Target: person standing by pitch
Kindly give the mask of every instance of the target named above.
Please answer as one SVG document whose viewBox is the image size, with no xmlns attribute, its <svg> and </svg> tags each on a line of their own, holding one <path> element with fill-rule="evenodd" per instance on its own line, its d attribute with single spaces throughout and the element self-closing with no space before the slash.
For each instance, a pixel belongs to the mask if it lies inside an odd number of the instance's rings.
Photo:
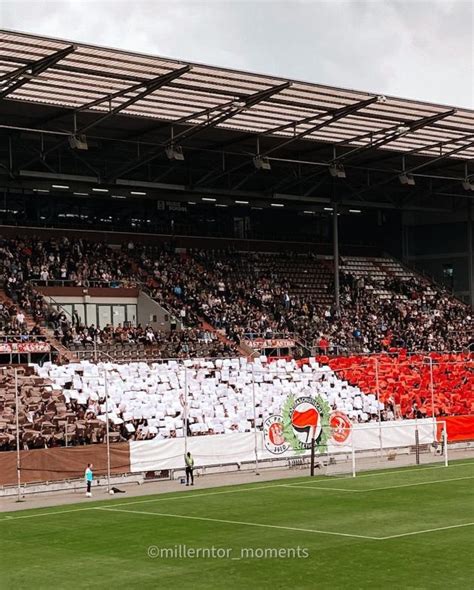
<svg viewBox="0 0 474 590">
<path fill-rule="evenodd" d="M 189 486 L 189 479 L 191 479 L 191 484 L 193 487 L 194 483 L 194 477 L 193 473 L 194 465 L 194 459 L 189 451 L 185 455 L 185 460 L 186 470 L 185 468 L 186 476 L 186 486 Z"/>
<path fill-rule="evenodd" d="M 89 463 L 85 471 L 85 478 L 87 489 L 86 494 L 87 498 L 92 496 L 91 492 L 91 488 L 93 479 L 93 473 L 92 468 L 93 470 L 93 464 Z"/>
</svg>

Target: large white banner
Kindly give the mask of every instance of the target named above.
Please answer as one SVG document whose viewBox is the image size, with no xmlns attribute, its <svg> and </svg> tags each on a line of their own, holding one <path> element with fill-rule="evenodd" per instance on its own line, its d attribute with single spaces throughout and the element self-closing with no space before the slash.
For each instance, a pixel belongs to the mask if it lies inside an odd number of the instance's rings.
<svg viewBox="0 0 474 590">
<path fill-rule="evenodd" d="M 282 458 L 302 457 L 308 455 L 309 451 L 298 452 L 289 446 L 277 448 L 277 452 L 268 450 L 271 446 L 266 444 L 264 432 L 258 430 L 256 439 L 254 432 L 187 437 L 187 448 L 193 455 L 196 467 L 205 467 L 254 461 L 257 453 L 259 460 Z M 395 449 L 416 445 L 415 434 L 417 429 L 419 444 L 430 444 L 435 440 L 436 430 L 431 419 L 410 420 L 378 423 L 354 424 L 345 441 L 337 443 L 332 436 L 327 443 L 328 453 L 351 453 L 353 445 L 355 451 L 367 451 L 379 449 Z M 130 442 L 130 459 L 132 472 L 141 472 L 184 468 L 185 438 L 174 438 Z"/>
<path fill-rule="evenodd" d="M 255 438 L 253 433 L 236 433 L 231 434 L 196 436 L 187 438 L 187 448 L 193 455 L 196 467 L 220 464 L 229 464 L 255 460 Z M 135 441 L 130 442 L 130 450 L 131 472 L 137 472 L 165 469 L 175 469 L 184 467 L 185 439 L 183 437 L 163 440 Z M 259 445 L 262 441 L 261 433 L 257 433 Z"/>
</svg>

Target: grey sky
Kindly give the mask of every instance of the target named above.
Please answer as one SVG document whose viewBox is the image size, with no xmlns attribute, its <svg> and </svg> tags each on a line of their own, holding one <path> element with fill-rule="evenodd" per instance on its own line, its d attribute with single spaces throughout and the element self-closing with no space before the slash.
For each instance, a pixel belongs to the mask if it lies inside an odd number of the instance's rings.
<svg viewBox="0 0 474 590">
<path fill-rule="evenodd" d="M 285 1 L 263 0 L 147 0 L 29 0 L 0 0 L 0 23 L 2 28 L 11 29 L 193 61 L 349 88 L 474 108 L 474 0 L 379 0 Z"/>
</svg>

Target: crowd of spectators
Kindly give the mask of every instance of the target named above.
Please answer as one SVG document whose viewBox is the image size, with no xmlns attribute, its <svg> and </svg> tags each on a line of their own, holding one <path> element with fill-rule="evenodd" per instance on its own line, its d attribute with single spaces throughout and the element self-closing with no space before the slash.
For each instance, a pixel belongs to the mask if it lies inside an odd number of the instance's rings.
<svg viewBox="0 0 474 590">
<path fill-rule="evenodd" d="M 157 356 L 182 358 L 187 355 L 226 356 L 235 351 L 235 346 L 219 339 L 208 330 L 202 330 L 198 318 L 181 302 L 161 282 L 159 290 L 150 277 L 144 288 L 151 291 L 152 296 L 173 313 L 171 320 L 172 334 L 156 330 L 148 326 L 110 325 L 100 329 L 96 325 L 84 326 L 77 317 L 68 318 L 65 313 L 48 306 L 44 299 L 35 289 L 34 285 L 47 286 L 56 285 L 77 286 L 132 287 L 137 285 L 144 276 L 144 272 L 133 256 L 134 244 L 130 243 L 122 250 L 99 243 L 79 239 L 75 240 L 64 238 L 44 241 L 35 239 L 0 240 L 0 272 L 6 294 L 15 303 L 0 308 L 0 330 L 4 335 L 13 336 L 22 332 L 23 339 L 41 334 L 40 323 L 52 328 L 56 339 L 68 348 L 72 345 L 105 345 L 120 344 L 154 346 Z M 163 282 L 166 276 L 166 268 L 171 267 L 171 260 L 177 257 L 173 254 L 161 261 L 160 276 Z M 34 329 L 26 330 L 25 313 L 31 314 L 35 322 Z"/>
<path fill-rule="evenodd" d="M 127 284 L 131 286 L 135 285 L 133 269 L 126 254 L 103 243 L 89 241 L 81 239 L 71 239 L 64 236 L 57 239 L 42 240 L 34 238 L 0 240 L 0 268 L 3 274 L 7 275 L 7 283 L 9 288 L 15 290 L 17 285 L 25 284 L 31 281 L 45 285 L 54 284 L 62 284 L 74 286 L 89 286 L 93 284 L 108 286 L 115 286 L 119 284 Z"/>
<path fill-rule="evenodd" d="M 53 321 L 57 337 L 65 346 L 93 341 L 149 344 L 169 341 L 173 344 L 168 351 L 179 356 L 193 353 L 192 343 L 198 340 L 203 319 L 226 336 L 234 345 L 219 342 L 212 353 L 229 352 L 245 339 L 256 335 L 267 337 L 291 335 L 310 349 L 338 353 L 349 351 L 377 352 L 393 348 L 406 348 L 414 351 L 461 350 L 473 342 L 473 320 L 470 309 L 442 289 L 429 284 L 414 274 L 407 280 L 388 275 L 382 280 L 369 276 L 358 278 L 346 272 L 341 274 L 340 307 L 328 305 L 319 292 L 301 288 L 303 283 L 292 275 L 286 275 L 277 262 L 284 258 L 291 266 L 292 254 L 273 255 L 227 251 L 195 251 L 181 252 L 166 244 L 152 247 L 129 243 L 120 249 L 79 239 L 64 238 L 54 240 L 0 240 L 0 272 L 4 277 L 5 289 L 17 307 L 30 313 L 36 322 Z M 146 326 L 105 328 L 87 327 L 64 320 L 55 321 L 41 296 L 35 292 L 32 283 L 48 284 L 52 281 L 64 281 L 77 287 L 94 283 L 110 286 L 140 284 L 153 298 L 170 312 L 172 328 L 187 328 L 164 335 Z M 315 258 L 309 255 L 307 259 L 308 269 L 300 271 L 307 276 L 314 272 Z M 383 288 L 390 296 L 381 298 L 374 287 Z M 10 320 L 9 329 L 17 329 L 18 323 Z M 333 292 L 333 284 L 326 284 L 326 293 Z"/>
<path fill-rule="evenodd" d="M 153 288 L 156 297 L 183 314 L 183 318 L 202 317 L 234 341 L 239 342 L 247 336 L 256 335 L 268 337 L 296 334 L 302 341 L 314 345 L 323 352 L 343 352 L 349 350 L 364 352 L 377 352 L 395 347 L 407 348 L 411 350 L 461 350 L 472 342 L 474 323 L 468 307 L 440 288 L 436 288 L 414 275 L 406 280 L 387 276 L 384 281 L 375 281 L 369 276 L 361 281 L 348 273 L 341 275 L 340 309 L 322 303 L 317 294 L 298 294 L 298 287 L 285 277 L 272 271 L 263 273 L 258 270 L 258 261 L 266 254 L 241 254 L 233 252 L 200 251 L 177 255 L 155 249 L 141 252 L 139 257 L 141 273 Z M 374 286 L 388 291 L 391 296 L 384 298 L 378 296 Z"/>
<path fill-rule="evenodd" d="M 89 242 L 81 239 L 73 240 L 65 237 L 45 241 L 33 238 L 29 239 L 0 239 L 0 274 L 5 292 L 13 304 L 4 301 L 0 317 L 2 324 L 2 332 L 7 335 L 37 336 L 41 334 L 40 324 L 49 324 L 52 311 L 41 295 L 35 290 L 34 285 L 54 285 L 87 286 L 91 284 L 114 286 L 121 284 L 133 285 L 133 271 L 126 256 L 119 251 L 114 250 L 101 243 Z M 33 318 L 34 326 L 31 330 L 27 330 L 25 314 L 29 314 Z"/>
<path fill-rule="evenodd" d="M 149 324 L 144 327 L 140 325 L 136 326 L 126 324 L 114 326 L 110 323 L 103 328 L 92 325 L 87 327 L 79 322 L 69 322 L 62 312 L 54 320 L 55 326 L 54 335 L 65 347 L 77 350 L 81 347 L 112 351 L 115 345 L 125 346 L 142 349 L 147 348 L 154 351 L 156 358 L 186 358 L 190 356 L 229 356 L 234 352 L 232 347 L 218 339 L 215 333 L 201 328 L 185 328 L 168 332 L 154 329 Z"/>
</svg>

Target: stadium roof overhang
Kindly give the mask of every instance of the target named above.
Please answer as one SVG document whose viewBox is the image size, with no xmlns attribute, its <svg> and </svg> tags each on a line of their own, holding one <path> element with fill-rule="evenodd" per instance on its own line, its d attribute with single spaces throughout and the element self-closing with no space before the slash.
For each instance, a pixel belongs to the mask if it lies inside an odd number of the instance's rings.
<svg viewBox="0 0 474 590">
<path fill-rule="evenodd" d="M 474 196 L 474 111 L 242 72 L 19 33 L 1 31 L 0 44 L 0 184 L 8 190 L 31 190 L 63 179 L 79 194 L 84 187 L 145 188 L 149 196 L 179 200 L 210 193 L 228 199 L 244 197 L 264 203 L 277 199 L 306 207 L 335 200 L 370 207 L 452 210 Z"/>
</svg>

